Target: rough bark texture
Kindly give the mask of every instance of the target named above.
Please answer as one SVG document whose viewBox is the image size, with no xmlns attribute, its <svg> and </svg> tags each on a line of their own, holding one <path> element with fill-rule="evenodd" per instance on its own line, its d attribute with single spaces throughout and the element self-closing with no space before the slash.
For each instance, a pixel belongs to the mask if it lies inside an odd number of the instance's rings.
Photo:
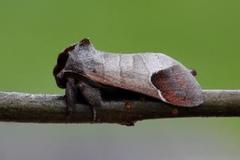
<svg viewBox="0 0 240 160">
<path fill-rule="evenodd" d="M 97 108 L 97 122 L 93 123 L 116 123 L 120 124 L 131 125 L 135 122 L 140 120 L 162 118 L 192 117 L 236 117 L 240 116 L 240 90 L 204 90 L 204 103 L 200 106 L 192 108 L 186 108 L 173 106 L 154 99 L 142 98 L 129 98 L 129 100 L 125 98 L 111 99 L 106 100 L 103 106 Z M 76 112 L 67 117 L 65 114 L 65 104 L 63 96 L 59 95 L 41 94 L 18 93 L 14 92 L 0 92 L 0 121 L 30 122 L 60 123 L 92 123 L 92 115 L 89 106 L 83 103 L 77 105 Z"/>
</svg>

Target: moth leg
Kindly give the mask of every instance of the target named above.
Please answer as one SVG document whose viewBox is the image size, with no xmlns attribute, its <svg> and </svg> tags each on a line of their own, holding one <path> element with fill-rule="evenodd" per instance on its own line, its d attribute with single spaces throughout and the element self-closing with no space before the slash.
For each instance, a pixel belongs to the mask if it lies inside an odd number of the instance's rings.
<svg viewBox="0 0 240 160">
<path fill-rule="evenodd" d="M 80 81 L 78 84 L 78 88 L 85 99 L 89 104 L 91 106 L 93 121 L 96 121 L 97 119 L 96 107 L 100 107 L 102 104 L 102 99 L 101 94 L 99 89 L 94 87 L 83 81 Z"/>
<path fill-rule="evenodd" d="M 71 78 L 68 78 L 66 85 L 65 93 L 66 107 L 66 115 L 68 115 L 73 112 L 74 112 L 75 108 L 75 104 L 77 103 L 77 87 L 75 83 L 75 80 Z"/>
</svg>

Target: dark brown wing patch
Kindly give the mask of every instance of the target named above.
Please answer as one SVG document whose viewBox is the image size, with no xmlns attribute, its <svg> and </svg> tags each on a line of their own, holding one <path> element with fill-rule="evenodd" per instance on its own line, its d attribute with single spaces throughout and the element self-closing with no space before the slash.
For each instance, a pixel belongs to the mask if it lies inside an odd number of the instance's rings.
<svg viewBox="0 0 240 160">
<path fill-rule="evenodd" d="M 190 107 L 192 106 L 196 106 L 200 105 L 203 101 L 202 92 L 200 86 L 190 72 L 181 66 L 179 65 L 175 65 L 165 70 L 160 70 L 160 71 L 153 74 L 151 78 L 151 80 L 154 86 L 158 89 L 159 89 L 164 99 L 169 103 L 174 105 Z"/>
</svg>

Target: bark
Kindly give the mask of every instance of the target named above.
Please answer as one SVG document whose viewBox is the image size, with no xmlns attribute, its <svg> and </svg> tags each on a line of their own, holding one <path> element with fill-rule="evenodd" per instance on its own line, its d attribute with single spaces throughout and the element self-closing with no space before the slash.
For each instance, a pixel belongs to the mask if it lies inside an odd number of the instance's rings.
<svg viewBox="0 0 240 160">
<path fill-rule="evenodd" d="M 105 99 L 103 106 L 97 108 L 97 122 L 92 122 L 92 114 L 89 106 L 85 103 L 77 104 L 75 112 L 67 116 L 66 117 L 65 110 L 66 107 L 63 95 L 41 94 L 35 94 L 11 92 L 0 92 L 0 121 L 30 122 L 52 123 L 115 123 L 127 125 L 133 125 L 136 121 L 148 119 L 167 118 L 190 117 L 240 117 L 240 90 L 203 90 L 204 98 L 204 103 L 197 107 L 190 108 L 178 107 L 161 102 L 161 101 L 145 97 L 137 96 L 130 97 L 124 96 L 116 98 Z"/>
</svg>

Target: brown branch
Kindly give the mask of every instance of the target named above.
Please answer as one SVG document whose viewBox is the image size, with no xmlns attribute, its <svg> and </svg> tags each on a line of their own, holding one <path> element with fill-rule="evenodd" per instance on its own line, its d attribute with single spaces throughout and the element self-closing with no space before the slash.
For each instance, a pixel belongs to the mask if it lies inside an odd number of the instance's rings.
<svg viewBox="0 0 240 160">
<path fill-rule="evenodd" d="M 151 99 L 143 99 L 137 98 L 129 100 L 123 98 L 119 100 L 106 100 L 102 106 L 97 108 L 97 123 L 116 123 L 120 124 L 131 125 L 135 122 L 140 120 L 162 118 L 192 117 L 236 117 L 240 116 L 240 90 L 204 90 L 204 102 L 201 106 L 192 108 L 186 108 L 173 106 L 162 102 Z M 65 115 L 65 104 L 63 96 L 59 95 L 41 94 L 34 94 L 10 92 L 0 92 L 0 121 L 30 122 L 60 123 L 92 123 L 92 115 L 89 106 L 85 104 L 78 104 L 75 112 L 68 116 Z"/>
</svg>

